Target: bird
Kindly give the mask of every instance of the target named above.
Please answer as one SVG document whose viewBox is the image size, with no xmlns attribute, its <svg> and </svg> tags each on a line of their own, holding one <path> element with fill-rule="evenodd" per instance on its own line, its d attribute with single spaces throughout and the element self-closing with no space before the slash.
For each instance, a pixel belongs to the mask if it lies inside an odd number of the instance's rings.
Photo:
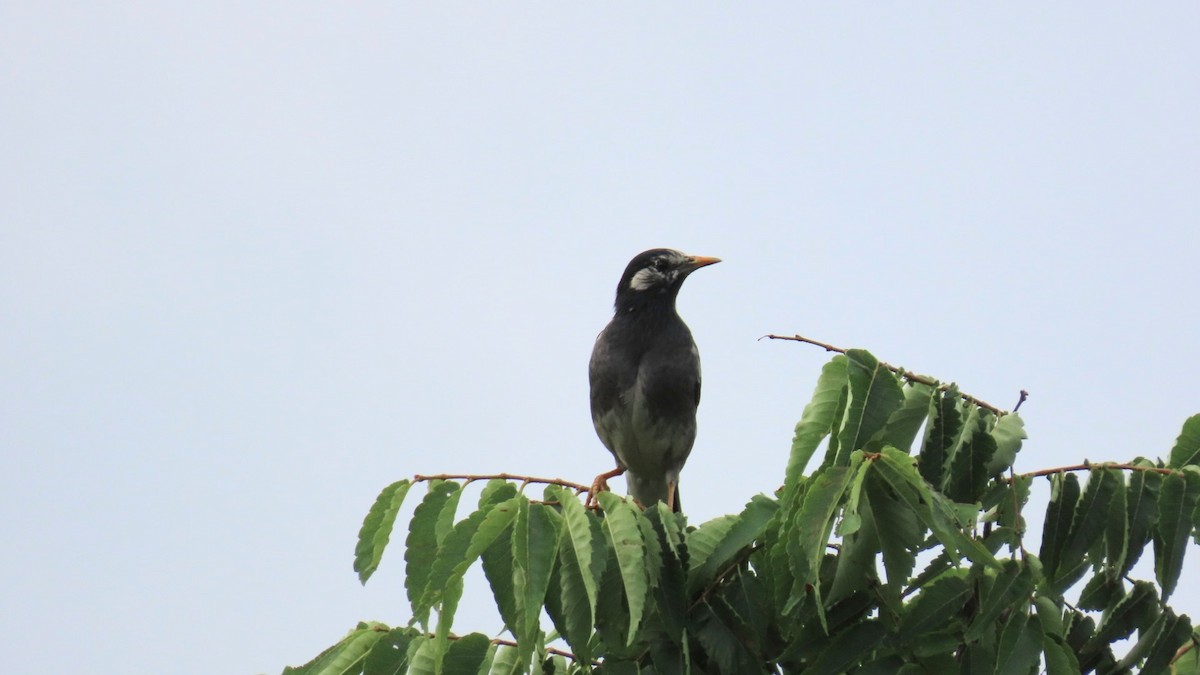
<svg viewBox="0 0 1200 675">
<path fill-rule="evenodd" d="M 629 494 L 644 508 L 664 501 L 670 510 L 679 512 L 678 478 L 693 446 L 697 431 L 696 416 L 701 390 L 700 356 L 691 332 L 676 310 L 676 300 L 684 280 L 697 269 L 720 262 L 720 258 L 688 255 L 674 249 L 658 248 L 641 252 L 628 263 L 616 288 L 613 319 L 597 336 L 589 363 L 590 402 L 592 419 L 597 435 L 616 460 L 616 469 L 598 475 L 592 485 L 589 500 L 594 503 L 596 493 L 607 489 L 607 479 L 625 474 Z"/>
</svg>

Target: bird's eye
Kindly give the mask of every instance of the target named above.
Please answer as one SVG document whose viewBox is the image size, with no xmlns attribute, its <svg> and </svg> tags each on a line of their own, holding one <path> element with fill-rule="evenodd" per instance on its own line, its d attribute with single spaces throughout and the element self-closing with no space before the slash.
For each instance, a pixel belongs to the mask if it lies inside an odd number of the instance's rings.
<svg viewBox="0 0 1200 675">
<path fill-rule="evenodd" d="M 668 269 L 669 265 L 668 261 L 664 258 L 656 258 L 652 264 L 655 270 L 659 272 L 664 272 Z"/>
</svg>

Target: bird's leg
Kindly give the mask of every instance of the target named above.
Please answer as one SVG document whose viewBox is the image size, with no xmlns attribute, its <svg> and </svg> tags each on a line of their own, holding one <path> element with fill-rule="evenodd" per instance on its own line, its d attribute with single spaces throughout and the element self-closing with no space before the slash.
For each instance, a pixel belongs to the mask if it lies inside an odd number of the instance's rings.
<svg viewBox="0 0 1200 675">
<path fill-rule="evenodd" d="M 609 491 L 609 487 L 607 483 L 608 479 L 621 475 L 626 472 L 626 467 L 618 466 L 612 470 L 597 475 L 594 480 L 589 491 L 587 500 L 585 502 L 586 508 L 595 508 L 597 505 L 596 495 L 600 492 L 605 491 Z"/>
<path fill-rule="evenodd" d="M 668 511 L 674 512 L 674 504 L 676 495 L 677 481 L 668 481 L 667 499 L 666 502 Z"/>
</svg>

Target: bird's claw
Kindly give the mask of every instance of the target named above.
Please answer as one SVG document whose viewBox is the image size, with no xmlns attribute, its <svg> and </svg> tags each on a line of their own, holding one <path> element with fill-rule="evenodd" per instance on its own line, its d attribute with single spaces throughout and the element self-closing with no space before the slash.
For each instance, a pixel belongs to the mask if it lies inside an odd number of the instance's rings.
<svg viewBox="0 0 1200 675">
<path fill-rule="evenodd" d="M 597 495 L 601 492 L 610 491 L 608 484 L 608 479 L 617 476 L 622 475 L 626 470 L 622 467 L 618 467 L 614 470 L 597 475 L 592 484 L 585 502 L 585 507 L 591 509 L 598 508 L 598 502 Z"/>
</svg>

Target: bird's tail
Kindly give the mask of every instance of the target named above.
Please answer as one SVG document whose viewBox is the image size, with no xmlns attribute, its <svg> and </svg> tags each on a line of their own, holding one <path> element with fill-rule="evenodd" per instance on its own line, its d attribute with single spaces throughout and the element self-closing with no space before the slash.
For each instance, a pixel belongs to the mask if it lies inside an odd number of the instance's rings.
<svg viewBox="0 0 1200 675">
<path fill-rule="evenodd" d="M 657 502 L 671 503 L 674 512 L 680 512 L 681 510 L 678 486 L 675 485 L 674 500 L 669 499 L 671 486 L 664 477 L 657 480 L 644 478 L 627 470 L 625 475 L 629 493 L 634 499 L 644 507 L 651 507 Z"/>
</svg>

